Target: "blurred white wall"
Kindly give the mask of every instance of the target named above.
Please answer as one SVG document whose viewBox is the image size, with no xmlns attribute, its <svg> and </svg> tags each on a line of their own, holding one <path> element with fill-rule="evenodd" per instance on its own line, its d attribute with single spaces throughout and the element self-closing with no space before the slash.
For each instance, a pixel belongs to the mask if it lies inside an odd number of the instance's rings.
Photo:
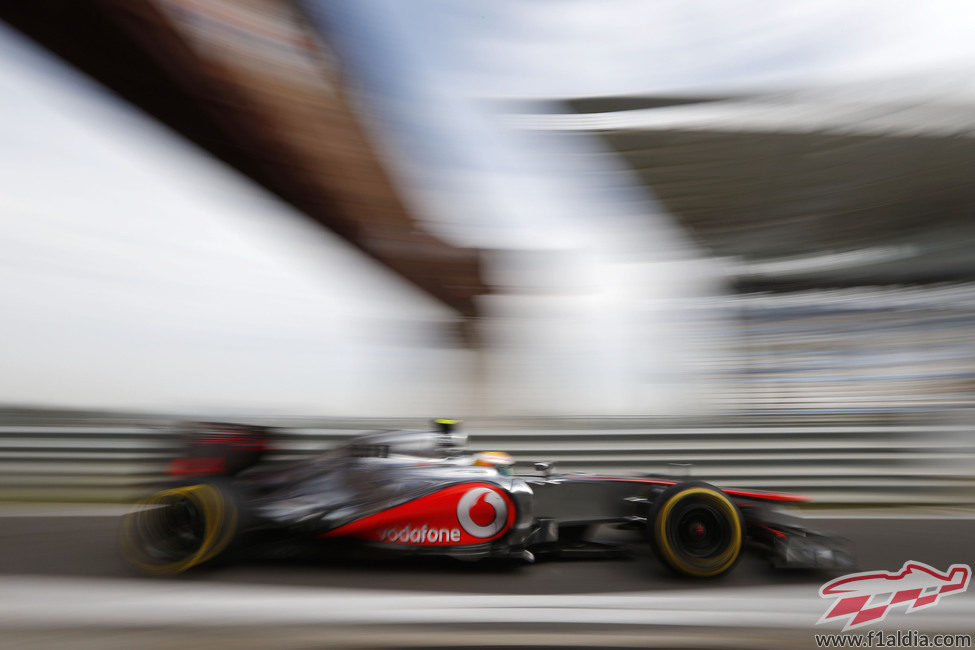
<svg viewBox="0 0 975 650">
<path fill-rule="evenodd" d="M 518 181 L 511 177 L 509 188 L 534 180 L 530 199 L 508 207 L 509 231 L 520 232 L 526 250 L 497 248 L 488 259 L 488 275 L 500 291 L 483 299 L 487 394 L 491 410 L 509 413 L 573 415 L 694 415 L 718 408 L 720 379 L 716 371 L 727 354 L 733 323 L 716 298 L 724 292 L 723 273 L 685 235 L 666 212 L 595 139 L 562 135 L 537 136 L 509 132 L 504 138 L 532 161 L 533 173 Z"/>
<path fill-rule="evenodd" d="M 723 306 L 727 273 L 689 238 L 627 168 L 593 136 L 515 132 L 472 105 L 439 122 L 445 139 L 467 139 L 472 169 L 417 166 L 414 157 L 395 151 L 390 154 L 413 206 L 445 237 L 486 250 L 485 271 L 494 292 L 478 300 L 483 317 L 479 325 L 484 348 L 480 353 L 480 383 L 473 392 L 478 410 L 492 414 L 599 415 L 691 415 L 717 409 L 723 388 L 718 370 L 727 358 L 735 324 Z M 414 114 L 416 120 L 437 120 L 435 109 Z"/>
<path fill-rule="evenodd" d="M 285 205 L 0 25 L 0 368 L 0 403 L 169 410 L 341 415 L 424 415 L 462 412 L 467 354 L 450 343 L 448 310 L 323 229 L 310 224 Z"/>
<path fill-rule="evenodd" d="M 731 324 L 714 306 L 724 290 L 721 274 L 642 185 L 595 136 L 542 134 L 514 130 L 496 103 L 480 101 L 485 95 L 505 93 L 492 68 L 493 54 L 503 58 L 531 37 L 514 30 L 496 52 L 473 54 L 488 30 L 468 8 L 412 7 L 384 0 L 336 5 L 308 3 L 309 11 L 328 28 L 361 88 L 371 127 L 411 207 L 439 237 L 487 250 L 485 271 L 494 292 L 480 300 L 482 342 L 473 399 L 478 411 L 493 414 L 601 415 L 677 415 L 697 413 L 715 406 L 716 373 Z M 557 74 L 572 77 L 579 70 L 565 65 Z"/>
<path fill-rule="evenodd" d="M 3 302 L 0 402 L 157 410 L 384 416 L 438 414 L 675 415 L 707 409 L 726 323 L 710 305 L 722 289 L 716 273 L 658 205 L 593 140 L 512 133 L 466 97 L 423 104 L 387 98 L 393 107 L 408 107 L 392 121 L 411 124 L 414 145 L 432 148 L 418 158 L 389 136 L 388 151 L 402 155 L 401 186 L 433 230 L 455 241 L 488 249 L 486 272 L 499 291 L 483 299 L 482 350 L 472 355 L 451 338 L 452 314 L 430 298 L 212 159 L 7 30 L 0 30 L 0 220 L 0 298 Z M 419 75 L 411 86 L 422 100 L 427 85 Z"/>
</svg>

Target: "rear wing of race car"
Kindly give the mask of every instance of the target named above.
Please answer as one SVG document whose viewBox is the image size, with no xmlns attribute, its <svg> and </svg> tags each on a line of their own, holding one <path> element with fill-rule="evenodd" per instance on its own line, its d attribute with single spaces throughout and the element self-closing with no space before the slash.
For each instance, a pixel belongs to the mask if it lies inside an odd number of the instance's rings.
<svg viewBox="0 0 975 650">
<path fill-rule="evenodd" d="M 268 450 L 271 428 L 262 426 L 210 422 L 199 422 L 186 425 L 182 435 L 182 449 L 179 456 L 171 461 L 167 466 L 166 473 L 176 477 L 201 476 L 234 475 L 256 464 Z"/>
</svg>

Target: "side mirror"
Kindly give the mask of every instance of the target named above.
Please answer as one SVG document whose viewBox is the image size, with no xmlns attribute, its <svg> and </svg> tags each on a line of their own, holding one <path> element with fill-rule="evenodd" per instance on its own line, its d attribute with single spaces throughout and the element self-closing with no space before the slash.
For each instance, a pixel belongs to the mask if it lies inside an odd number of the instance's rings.
<svg viewBox="0 0 975 650">
<path fill-rule="evenodd" d="M 553 471 L 555 466 L 553 462 L 536 462 L 533 466 L 534 470 L 538 472 L 547 477 L 550 476 Z"/>
<path fill-rule="evenodd" d="M 667 465 L 674 468 L 674 475 L 679 476 L 686 479 L 691 477 L 693 465 L 692 463 L 680 462 L 672 462 Z"/>
</svg>

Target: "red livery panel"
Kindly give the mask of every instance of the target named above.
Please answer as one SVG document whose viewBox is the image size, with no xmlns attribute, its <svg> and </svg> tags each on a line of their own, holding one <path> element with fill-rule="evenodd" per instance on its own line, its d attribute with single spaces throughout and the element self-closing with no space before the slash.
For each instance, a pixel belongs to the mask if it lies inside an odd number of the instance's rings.
<svg viewBox="0 0 975 650">
<path fill-rule="evenodd" d="M 497 485 L 478 482 L 454 485 L 383 511 L 346 524 L 320 536 L 329 538 L 349 537 L 371 541 L 405 545 L 432 546 L 466 545 L 486 542 L 502 537 L 512 526 L 515 519 L 515 507 L 509 496 Z"/>
</svg>

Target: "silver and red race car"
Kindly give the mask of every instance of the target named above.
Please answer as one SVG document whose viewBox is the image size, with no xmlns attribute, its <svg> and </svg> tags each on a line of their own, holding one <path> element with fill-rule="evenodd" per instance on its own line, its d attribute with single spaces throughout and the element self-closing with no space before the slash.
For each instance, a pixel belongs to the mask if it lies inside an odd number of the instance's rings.
<svg viewBox="0 0 975 650">
<path fill-rule="evenodd" d="M 747 544 L 765 555 L 774 566 L 836 570 L 855 565 L 849 543 L 805 528 L 801 520 L 774 507 L 804 501 L 804 497 L 758 490 L 720 489 L 707 483 L 656 476 L 609 476 L 556 472 L 549 463 L 536 463 L 532 474 L 515 474 L 511 457 L 502 452 L 466 453 L 466 437 L 454 431 L 454 421 L 438 420 L 432 431 L 384 431 L 358 437 L 325 456 L 264 470 L 257 465 L 272 432 L 255 426 L 212 424 L 198 426 L 189 434 L 186 454 L 169 465 L 175 484 L 150 496 L 122 521 L 120 541 L 126 560 L 142 570 L 154 574 L 178 573 L 217 558 L 235 546 L 249 547 L 311 542 L 376 554 L 428 554 L 471 560 L 499 558 L 520 562 L 586 556 L 620 557 L 621 545 L 597 539 L 599 531 L 607 527 L 633 531 L 667 567 L 682 575 L 707 578 L 723 575 L 735 566 Z"/>
</svg>

